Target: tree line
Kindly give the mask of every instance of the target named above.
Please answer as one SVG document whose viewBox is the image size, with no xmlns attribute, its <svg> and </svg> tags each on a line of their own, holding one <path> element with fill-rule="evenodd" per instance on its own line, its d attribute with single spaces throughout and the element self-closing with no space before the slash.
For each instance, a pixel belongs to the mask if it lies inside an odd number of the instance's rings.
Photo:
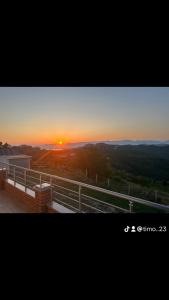
<svg viewBox="0 0 169 300">
<path fill-rule="evenodd" d="M 6 142 L 4 143 L 0 141 L 0 149 L 8 149 L 12 147 Z"/>
</svg>

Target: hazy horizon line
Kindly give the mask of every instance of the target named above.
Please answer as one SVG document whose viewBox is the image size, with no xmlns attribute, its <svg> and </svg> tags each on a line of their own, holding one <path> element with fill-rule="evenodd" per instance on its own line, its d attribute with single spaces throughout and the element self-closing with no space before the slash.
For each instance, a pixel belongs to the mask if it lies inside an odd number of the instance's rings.
<svg viewBox="0 0 169 300">
<path fill-rule="evenodd" d="M 64 145 L 71 144 L 89 143 L 108 142 L 112 142 L 129 141 L 135 142 L 140 141 L 147 141 L 160 142 L 164 142 L 169 141 L 169 137 L 168 139 L 149 139 L 151 138 L 147 139 L 146 138 L 144 139 L 120 139 L 98 140 L 86 140 L 78 142 L 79 141 L 65 142 Z M 24 142 L 20 143 L 11 143 L 11 145 L 58 145 L 58 143 L 29 143 L 31 142 L 27 143 Z"/>
</svg>

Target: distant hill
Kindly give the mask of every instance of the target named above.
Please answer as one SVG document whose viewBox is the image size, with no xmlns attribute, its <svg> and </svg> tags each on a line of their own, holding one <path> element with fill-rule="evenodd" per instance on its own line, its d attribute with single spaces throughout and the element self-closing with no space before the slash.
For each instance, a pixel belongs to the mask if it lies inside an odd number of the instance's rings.
<svg viewBox="0 0 169 300">
<path fill-rule="evenodd" d="M 77 168 L 83 169 L 88 168 L 94 175 L 94 172 L 105 174 L 111 174 L 112 171 L 124 171 L 135 176 L 141 176 L 151 178 L 155 180 L 164 180 L 168 181 L 169 175 L 169 145 L 165 144 L 151 145 L 114 145 L 103 143 L 99 143 L 95 145 L 89 144 L 84 147 L 74 149 L 76 155 L 74 159 L 74 163 L 76 164 Z"/>
<path fill-rule="evenodd" d="M 169 140 L 162 141 L 160 140 L 114 140 L 112 141 L 92 141 L 88 142 L 72 143 L 68 143 L 63 145 L 62 148 L 63 149 L 79 148 L 89 144 L 93 144 L 92 145 L 103 143 L 109 145 L 160 145 L 158 146 L 165 145 L 169 145 Z M 38 146 L 39 147 L 42 149 L 53 150 L 61 149 L 61 147 L 55 144 L 31 144 L 31 146 L 36 147 Z"/>
<path fill-rule="evenodd" d="M 72 144 L 61 152 L 41 150 L 40 148 L 33 146 L 23 145 L 19 147 L 16 147 L 21 153 L 32 156 L 32 160 L 37 162 L 40 159 L 41 164 L 46 165 L 48 164 L 51 168 L 55 168 L 58 163 L 70 170 L 74 171 L 81 170 L 83 173 L 87 168 L 89 176 L 94 176 L 96 175 L 110 178 L 116 175 L 130 181 L 135 181 L 137 177 L 142 177 L 139 182 L 143 181 L 143 177 L 158 181 L 164 182 L 165 184 L 169 184 L 169 144 L 161 142 L 154 144 L 144 144 L 143 141 L 138 141 L 143 144 L 126 144 L 120 145 L 118 140 L 118 144 L 112 144 L 110 140 L 109 142 L 77 143 Z M 45 145 L 47 150 L 54 149 L 54 145 Z M 129 143 L 129 140 L 124 142 Z"/>
</svg>

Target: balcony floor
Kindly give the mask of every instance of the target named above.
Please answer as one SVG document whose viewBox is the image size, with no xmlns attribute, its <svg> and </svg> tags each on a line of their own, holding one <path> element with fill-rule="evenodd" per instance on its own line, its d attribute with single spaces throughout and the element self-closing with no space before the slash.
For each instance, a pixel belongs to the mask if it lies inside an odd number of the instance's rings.
<svg viewBox="0 0 169 300">
<path fill-rule="evenodd" d="M 0 213 L 29 213 L 30 211 L 29 207 L 26 204 L 21 202 L 21 201 L 16 199 L 10 195 L 4 190 L 0 190 Z"/>
</svg>

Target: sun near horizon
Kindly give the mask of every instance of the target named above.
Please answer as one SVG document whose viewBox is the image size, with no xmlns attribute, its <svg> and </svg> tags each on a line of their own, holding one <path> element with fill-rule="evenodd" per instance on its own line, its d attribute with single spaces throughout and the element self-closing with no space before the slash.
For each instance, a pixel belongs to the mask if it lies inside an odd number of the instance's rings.
<svg viewBox="0 0 169 300">
<path fill-rule="evenodd" d="M 146 87 L 79 87 L 0 87 L 0 140 L 6 141 L 10 144 L 55 144 L 61 147 L 68 143 L 73 143 L 110 140 L 131 139 L 153 139 L 168 140 L 169 132 L 168 126 L 169 104 L 169 87 L 162 88 Z"/>
</svg>

